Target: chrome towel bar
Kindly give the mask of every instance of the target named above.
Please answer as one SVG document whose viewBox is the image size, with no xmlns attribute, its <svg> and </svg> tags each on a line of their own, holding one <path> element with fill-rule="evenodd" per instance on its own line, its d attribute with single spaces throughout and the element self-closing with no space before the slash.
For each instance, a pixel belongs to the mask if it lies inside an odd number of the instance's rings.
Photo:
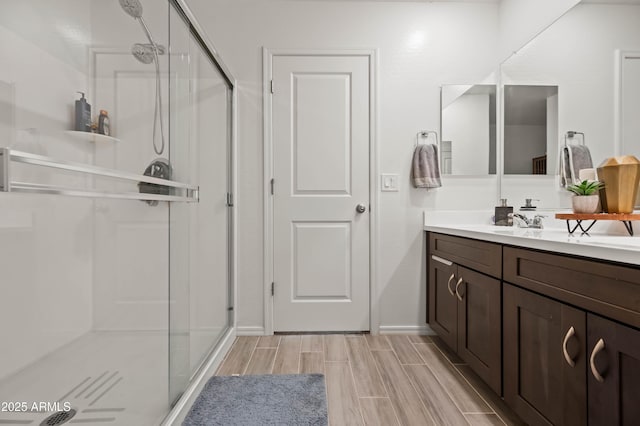
<svg viewBox="0 0 640 426">
<path fill-rule="evenodd" d="M 197 202 L 199 197 L 199 187 L 193 185 L 117 170 L 80 163 L 61 160 L 39 155 L 13 150 L 9 148 L 0 148 L 0 192 L 36 193 L 97 198 L 106 198 L 129 199 L 149 201 Z M 42 184 L 12 181 L 11 162 L 40 166 L 69 171 L 83 173 L 95 176 L 100 176 L 135 182 L 143 182 L 181 190 L 184 195 L 167 195 L 131 192 L 112 192 L 100 190 L 83 188 L 71 188 Z"/>
</svg>

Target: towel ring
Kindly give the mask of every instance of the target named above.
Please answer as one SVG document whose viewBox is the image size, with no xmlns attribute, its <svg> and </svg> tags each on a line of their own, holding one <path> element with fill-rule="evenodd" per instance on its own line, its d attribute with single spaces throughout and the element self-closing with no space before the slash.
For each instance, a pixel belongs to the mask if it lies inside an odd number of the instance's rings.
<svg viewBox="0 0 640 426">
<path fill-rule="evenodd" d="M 420 143 L 420 138 L 428 138 L 430 134 L 433 134 L 435 138 L 437 147 L 440 148 L 439 140 L 438 137 L 438 133 L 435 131 L 428 130 L 424 130 L 419 132 L 416 134 L 416 141 L 415 146 L 417 147 Z"/>
<path fill-rule="evenodd" d="M 573 140 L 576 135 L 581 135 L 582 137 L 582 145 L 586 145 L 586 138 L 584 133 L 582 132 L 572 131 L 568 131 L 565 133 L 564 140 L 564 146 L 567 147 L 567 139 L 568 141 L 568 138 L 570 143 L 572 139 Z"/>
</svg>

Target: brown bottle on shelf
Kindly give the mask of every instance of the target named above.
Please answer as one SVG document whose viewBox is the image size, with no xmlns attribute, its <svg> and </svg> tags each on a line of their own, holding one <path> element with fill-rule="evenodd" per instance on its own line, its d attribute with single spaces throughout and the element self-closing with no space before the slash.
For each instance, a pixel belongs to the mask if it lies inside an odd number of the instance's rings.
<svg viewBox="0 0 640 426">
<path fill-rule="evenodd" d="M 98 120 L 98 133 L 103 135 L 110 136 L 110 122 L 108 114 L 109 113 L 105 110 L 100 110 L 100 114 Z"/>
</svg>

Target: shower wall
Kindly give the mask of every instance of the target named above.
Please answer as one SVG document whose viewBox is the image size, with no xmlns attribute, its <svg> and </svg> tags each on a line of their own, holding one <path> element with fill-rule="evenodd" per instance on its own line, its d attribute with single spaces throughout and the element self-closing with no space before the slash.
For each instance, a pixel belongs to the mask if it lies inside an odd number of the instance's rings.
<svg viewBox="0 0 640 426">
<path fill-rule="evenodd" d="M 168 255 L 169 251 L 169 211 L 166 202 L 154 207 L 142 202 L 97 200 L 95 209 L 94 274 L 94 331 L 165 331 L 169 328 L 167 314 L 169 271 Z M 113 133 L 121 143 L 95 144 L 95 165 L 141 174 L 150 162 L 158 157 L 152 148 L 156 85 L 155 65 L 139 63 L 131 53 L 131 45 L 148 42 L 140 25 L 120 8 L 118 1 L 91 0 L 91 13 L 92 45 L 89 51 L 91 69 L 93 101 L 101 108 L 109 111 Z M 169 47 L 168 2 L 145 1 L 143 14 L 156 42 Z M 161 85 L 166 148 L 161 157 L 169 159 L 169 115 L 168 55 L 160 55 Z M 104 189 L 136 191 L 130 184 L 116 184 L 111 181 L 102 181 L 98 184 Z M 158 124 L 156 139 L 157 146 L 161 144 L 160 128 Z"/>
<path fill-rule="evenodd" d="M 11 194 L 0 194 L 0 314 L 0 341 L 4 342 L 0 354 L 0 380 L 87 332 L 92 327 L 93 221 L 93 203 L 86 199 L 73 199 L 61 204 L 57 197 Z M 91 161 L 92 149 L 87 143 L 69 138 L 63 133 L 73 124 L 73 103 L 77 96 L 76 91 L 86 91 L 88 86 L 86 48 L 90 35 L 89 26 L 90 4 L 68 0 L 52 2 L 47 0 L 3 0 L 0 6 L 0 55 L 3 59 L 0 68 L 0 138 L 0 145 L 23 151 L 81 162 Z M 34 167 L 15 167 L 15 181 L 45 181 L 53 184 L 83 186 L 86 178 Z"/>
</svg>

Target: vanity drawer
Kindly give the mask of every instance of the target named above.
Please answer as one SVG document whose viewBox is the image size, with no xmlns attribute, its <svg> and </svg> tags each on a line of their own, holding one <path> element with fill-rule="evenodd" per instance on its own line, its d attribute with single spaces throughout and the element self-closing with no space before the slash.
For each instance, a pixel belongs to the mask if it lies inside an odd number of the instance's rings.
<svg viewBox="0 0 640 426">
<path fill-rule="evenodd" d="M 502 246 L 498 244 L 471 239 L 436 233 L 430 233 L 429 244 L 430 254 L 438 256 L 455 263 L 495 277 L 500 279 L 502 271 Z"/>
<path fill-rule="evenodd" d="M 503 272 L 504 280 L 539 293 L 628 324 L 640 328 L 640 268 L 629 267 L 595 260 L 581 259 L 552 253 L 540 252 L 505 246 L 503 252 L 504 268 Z"/>
</svg>

